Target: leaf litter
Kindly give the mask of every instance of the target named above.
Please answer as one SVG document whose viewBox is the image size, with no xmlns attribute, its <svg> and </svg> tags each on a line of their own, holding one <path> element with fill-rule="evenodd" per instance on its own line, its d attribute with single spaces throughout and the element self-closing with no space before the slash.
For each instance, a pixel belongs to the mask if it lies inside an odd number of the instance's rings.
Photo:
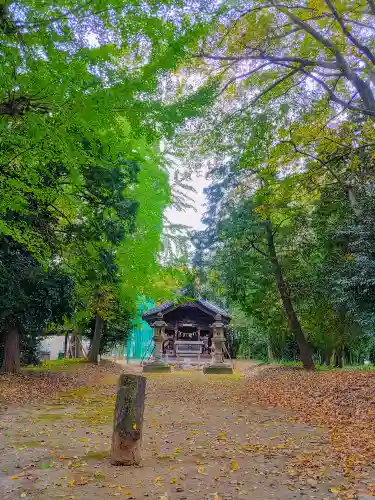
<svg viewBox="0 0 375 500">
<path fill-rule="evenodd" d="M 4 459 L 4 471 L 0 477 L 0 497 L 14 500 L 22 494 L 33 500 L 54 500 L 59 498 L 83 500 L 117 497 L 138 499 L 205 500 L 230 500 L 240 498 L 265 499 L 290 499 L 304 497 L 326 500 L 330 498 L 356 498 L 360 495 L 375 495 L 375 475 L 372 470 L 371 446 L 356 434 L 361 430 L 369 439 L 373 434 L 369 426 L 373 400 L 370 389 L 365 389 L 366 379 L 345 373 L 330 378 L 331 374 L 311 374 L 269 370 L 250 378 L 235 376 L 206 377 L 196 372 L 149 376 L 146 402 L 142 465 L 131 469 L 110 466 L 108 456 L 110 447 L 117 367 L 105 368 L 97 367 L 84 376 L 84 369 L 78 376 L 81 381 L 72 388 L 70 382 L 62 394 L 59 387 L 50 394 L 48 404 L 43 397 L 32 407 L 25 405 L 5 413 L 1 425 L 2 439 L 0 449 Z M 27 447 L 21 443 L 43 438 L 43 446 Z M 59 407 L 64 417 L 56 422 L 48 419 Z M 283 407 L 282 411 L 268 408 L 272 406 Z M 360 405 L 366 400 L 366 410 Z"/>
</svg>

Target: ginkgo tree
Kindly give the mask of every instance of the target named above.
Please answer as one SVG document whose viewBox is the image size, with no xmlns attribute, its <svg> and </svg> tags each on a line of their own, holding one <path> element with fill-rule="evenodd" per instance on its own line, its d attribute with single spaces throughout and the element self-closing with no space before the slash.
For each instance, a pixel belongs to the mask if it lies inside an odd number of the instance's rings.
<svg viewBox="0 0 375 500">
<path fill-rule="evenodd" d="M 104 321 L 113 318 L 121 301 L 126 311 L 132 310 L 136 290 L 151 281 L 149 273 L 157 275 L 163 212 L 169 201 L 169 187 L 162 154 L 159 149 L 161 138 L 172 135 L 175 128 L 189 116 L 196 114 L 211 90 L 203 89 L 194 96 L 185 96 L 163 103 L 160 82 L 166 73 L 175 71 L 186 53 L 197 48 L 198 39 L 204 30 L 198 16 L 189 18 L 183 10 L 175 7 L 173 17 L 168 13 L 173 2 L 126 2 L 119 0 L 84 2 L 74 0 L 38 3 L 31 0 L 16 0 L 2 3 L 0 10 L 0 47 L 4 63 L 0 70 L 1 85 L 0 94 L 0 190 L 0 229 L 2 238 L 8 238 L 43 268 L 58 266 L 72 277 L 79 297 L 89 315 L 96 317 L 98 326 L 91 357 L 96 360 Z M 42 207 L 52 224 L 43 226 L 40 216 Z"/>
</svg>

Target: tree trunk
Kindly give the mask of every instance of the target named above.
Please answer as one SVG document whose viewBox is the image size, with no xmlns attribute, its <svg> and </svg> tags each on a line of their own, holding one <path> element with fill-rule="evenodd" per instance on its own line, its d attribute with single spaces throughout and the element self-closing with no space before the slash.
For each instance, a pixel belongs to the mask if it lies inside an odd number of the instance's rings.
<svg viewBox="0 0 375 500">
<path fill-rule="evenodd" d="M 79 334 L 80 333 L 75 332 L 73 335 L 73 354 L 75 358 L 82 358 L 83 356 L 82 342 L 81 337 Z"/>
<path fill-rule="evenodd" d="M 94 363 L 98 363 L 98 359 L 100 348 L 101 338 L 104 324 L 104 320 L 103 319 L 99 314 L 96 314 L 96 318 L 94 335 L 91 343 L 90 350 L 88 356 L 88 361 Z"/>
<path fill-rule="evenodd" d="M 141 457 L 141 447 L 146 380 L 143 376 L 131 374 L 120 375 L 115 408 L 111 456 L 111 463 L 114 465 L 130 465 L 139 464 Z"/>
<path fill-rule="evenodd" d="M 273 361 L 275 358 L 272 348 L 270 344 L 270 342 L 267 347 L 268 355 L 268 357 L 269 361 Z"/>
<path fill-rule="evenodd" d="M 5 330 L 4 353 L 4 357 L 1 372 L 6 373 L 19 373 L 20 369 L 20 336 L 19 327 L 15 324 L 9 324 Z"/>
<path fill-rule="evenodd" d="M 330 366 L 331 362 L 332 353 L 332 349 L 330 348 L 324 350 L 324 363 L 326 366 Z"/>
<path fill-rule="evenodd" d="M 273 269 L 278 289 L 286 315 L 287 315 L 290 327 L 295 336 L 299 348 L 300 358 L 305 369 L 311 370 L 315 369 L 314 361 L 313 361 L 311 349 L 307 341 L 303 332 L 292 302 L 287 282 L 283 275 L 282 269 L 277 256 L 275 247 L 271 221 L 268 219 L 266 222 L 267 240 L 269 256 Z"/>
<path fill-rule="evenodd" d="M 67 331 L 65 335 L 64 342 L 64 358 L 67 358 L 68 356 L 68 343 L 69 339 L 70 331 Z"/>
<path fill-rule="evenodd" d="M 362 216 L 362 211 L 359 205 L 355 194 L 354 189 L 351 185 L 346 187 L 346 192 L 348 199 L 350 205 L 357 219 L 360 219 Z"/>
<path fill-rule="evenodd" d="M 343 368 L 343 349 L 341 345 L 340 347 L 336 348 L 334 359 L 335 359 L 335 363 L 334 364 L 335 368 Z"/>
</svg>

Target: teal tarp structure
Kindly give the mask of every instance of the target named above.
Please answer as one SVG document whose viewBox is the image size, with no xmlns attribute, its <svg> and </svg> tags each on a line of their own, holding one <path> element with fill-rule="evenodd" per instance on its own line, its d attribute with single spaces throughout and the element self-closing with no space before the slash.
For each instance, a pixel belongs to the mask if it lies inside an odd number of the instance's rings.
<svg viewBox="0 0 375 500">
<path fill-rule="evenodd" d="M 134 326 L 131 332 L 126 345 L 126 355 L 127 359 L 141 360 L 146 354 L 147 349 L 152 339 L 153 333 L 152 329 L 146 322 L 142 320 L 142 313 L 150 308 L 154 307 L 155 303 L 152 301 L 145 299 L 139 302 L 137 317 L 134 322 Z M 152 349 L 150 346 L 147 357 L 148 357 Z"/>
</svg>

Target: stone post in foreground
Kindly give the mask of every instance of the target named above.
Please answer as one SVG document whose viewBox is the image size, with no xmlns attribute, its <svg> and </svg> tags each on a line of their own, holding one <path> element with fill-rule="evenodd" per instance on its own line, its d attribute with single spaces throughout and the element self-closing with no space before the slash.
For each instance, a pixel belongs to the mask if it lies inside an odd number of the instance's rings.
<svg viewBox="0 0 375 500">
<path fill-rule="evenodd" d="M 145 394 L 146 378 L 140 375 L 130 374 L 122 374 L 119 379 L 115 408 L 111 456 L 111 461 L 112 465 L 138 465 L 141 459 L 141 447 Z"/>
<path fill-rule="evenodd" d="M 215 317 L 215 321 L 212 326 L 213 328 L 213 333 L 212 342 L 214 345 L 214 354 L 212 362 L 208 365 L 204 367 L 203 372 L 209 374 L 230 374 L 234 372 L 231 366 L 224 362 L 224 356 L 223 352 L 225 343 L 224 326 L 221 315 L 218 313 Z"/>
</svg>

